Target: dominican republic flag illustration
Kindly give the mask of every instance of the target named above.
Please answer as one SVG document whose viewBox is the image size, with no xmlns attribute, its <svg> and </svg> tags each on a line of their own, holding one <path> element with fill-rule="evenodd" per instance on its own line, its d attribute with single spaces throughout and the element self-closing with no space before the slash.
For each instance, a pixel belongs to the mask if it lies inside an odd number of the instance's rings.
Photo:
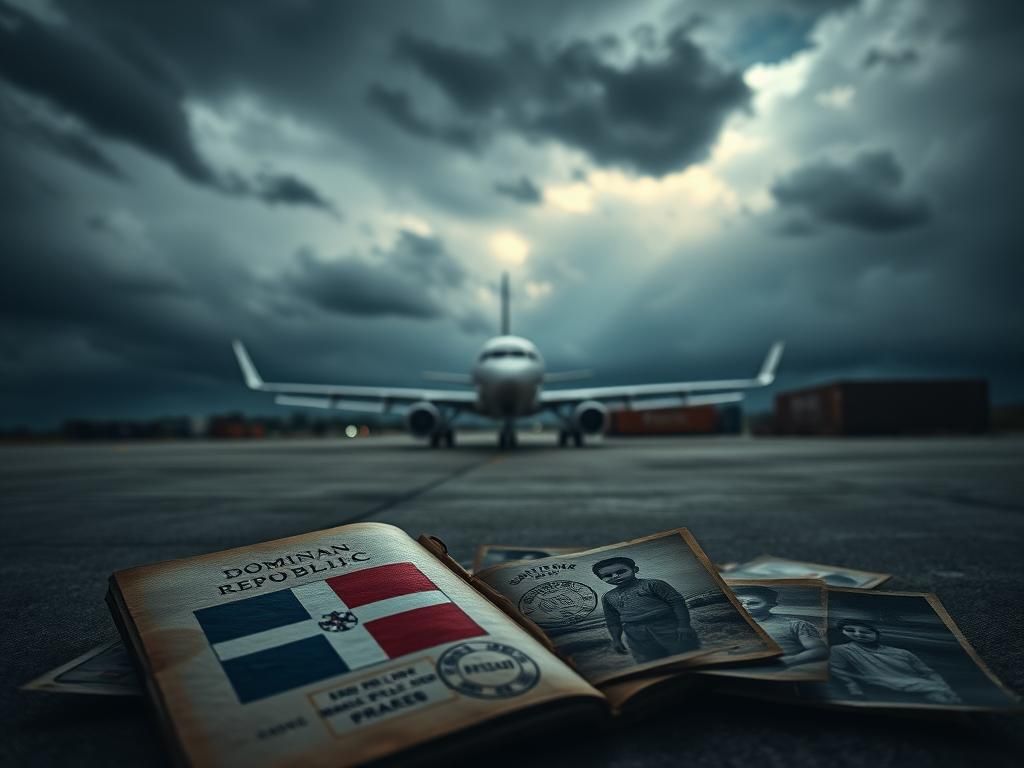
<svg viewBox="0 0 1024 768">
<path fill-rule="evenodd" d="M 487 634 L 412 563 L 396 563 L 353 572 L 321 581 L 195 611 L 195 615 L 242 704 L 456 640 Z"/>
</svg>

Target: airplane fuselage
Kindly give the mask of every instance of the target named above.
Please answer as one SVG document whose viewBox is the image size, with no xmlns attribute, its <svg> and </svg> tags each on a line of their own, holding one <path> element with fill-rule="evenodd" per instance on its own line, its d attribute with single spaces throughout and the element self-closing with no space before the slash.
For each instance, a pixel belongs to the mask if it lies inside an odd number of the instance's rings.
<svg viewBox="0 0 1024 768">
<path fill-rule="evenodd" d="M 487 340 L 478 355 L 471 373 L 471 379 L 477 393 L 477 409 L 481 414 L 500 420 L 508 420 L 532 414 L 540 410 L 540 392 L 544 377 L 544 361 L 536 346 L 525 338 L 509 335 L 501 335 Z"/>
</svg>

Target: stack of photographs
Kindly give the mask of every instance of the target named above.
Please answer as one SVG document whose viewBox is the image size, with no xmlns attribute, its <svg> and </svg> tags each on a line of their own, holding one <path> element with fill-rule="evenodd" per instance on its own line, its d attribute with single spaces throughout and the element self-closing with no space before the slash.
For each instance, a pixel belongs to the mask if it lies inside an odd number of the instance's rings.
<svg viewBox="0 0 1024 768">
<path fill-rule="evenodd" d="M 715 685 L 718 692 L 825 706 L 864 708 L 981 711 L 1018 709 L 1020 700 L 998 680 L 972 648 L 936 595 L 927 593 L 871 591 L 889 579 L 891 575 L 763 555 L 747 562 L 723 567 L 722 572 L 752 616 L 785 648 L 785 639 L 770 626 L 782 627 L 785 620 L 797 625 L 806 618 L 786 595 L 795 579 L 815 579 L 823 586 L 824 621 L 818 625 L 815 641 L 828 646 L 824 675 L 800 678 L 792 674 L 799 668 L 790 665 L 773 677 L 754 678 L 755 669 L 733 671 L 732 678 Z M 812 632 L 804 625 L 792 634 L 806 645 Z M 759 596 L 747 597 L 752 585 L 766 588 Z M 811 655 L 793 643 L 799 659 Z M 726 671 L 707 673 L 725 676 Z"/>
<path fill-rule="evenodd" d="M 971 711 L 1004 711 L 1020 708 L 1019 698 L 1002 684 L 978 656 L 937 597 L 929 593 L 872 591 L 890 579 L 890 574 L 788 559 L 765 554 L 746 562 L 718 567 L 740 605 L 783 653 L 775 657 L 692 671 L 710 682 L 716 692 L 822 706 L 887 709 Z M 477 568 L 571 552 L 572 548 L 481 545 L 477 552 Z M 613 651 L 629 650 L 629 635 L 620 642 L 607 641 Z M 700 596 L 688 594 L 687 605 L 699 612 Z M 700 667 L 700 657 L 691 660 L 692 667 Z"/>
</svg>

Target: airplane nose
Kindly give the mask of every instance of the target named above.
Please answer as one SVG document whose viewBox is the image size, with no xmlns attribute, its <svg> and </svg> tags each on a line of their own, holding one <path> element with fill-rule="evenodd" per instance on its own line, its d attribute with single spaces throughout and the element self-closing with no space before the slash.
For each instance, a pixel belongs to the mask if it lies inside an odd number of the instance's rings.
<svg viewBox="0 0 1024 768">
<path fill-rule="evenodd" d="M 526 364 L 517 360 L 495 361 L 481 373 L 480 380 L 483 390 L 483 394 L 491 410 L 503 416 L 515 416 L 530 411 L 541 376 L 535 365 Z"/>
</svg>

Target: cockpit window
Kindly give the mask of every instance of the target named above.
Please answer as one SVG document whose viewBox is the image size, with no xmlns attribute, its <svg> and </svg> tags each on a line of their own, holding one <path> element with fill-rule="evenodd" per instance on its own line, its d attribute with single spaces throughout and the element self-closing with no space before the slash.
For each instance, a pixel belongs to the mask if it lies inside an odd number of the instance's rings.
<svg viewBox="0 0 1024 768">
<path fill-rule="evenodd" d="M 509 357 L 520 358 L 524 357 L 529 359 L 536 360 L 538 356 L 533 352 L 528 350 L 514 349 L 505 350 L 499 349 L 497 350 L 492 350 L 482 353 L 480 357 L 481 361 L 489 359 L 493 359 Z"/>
</svg>

